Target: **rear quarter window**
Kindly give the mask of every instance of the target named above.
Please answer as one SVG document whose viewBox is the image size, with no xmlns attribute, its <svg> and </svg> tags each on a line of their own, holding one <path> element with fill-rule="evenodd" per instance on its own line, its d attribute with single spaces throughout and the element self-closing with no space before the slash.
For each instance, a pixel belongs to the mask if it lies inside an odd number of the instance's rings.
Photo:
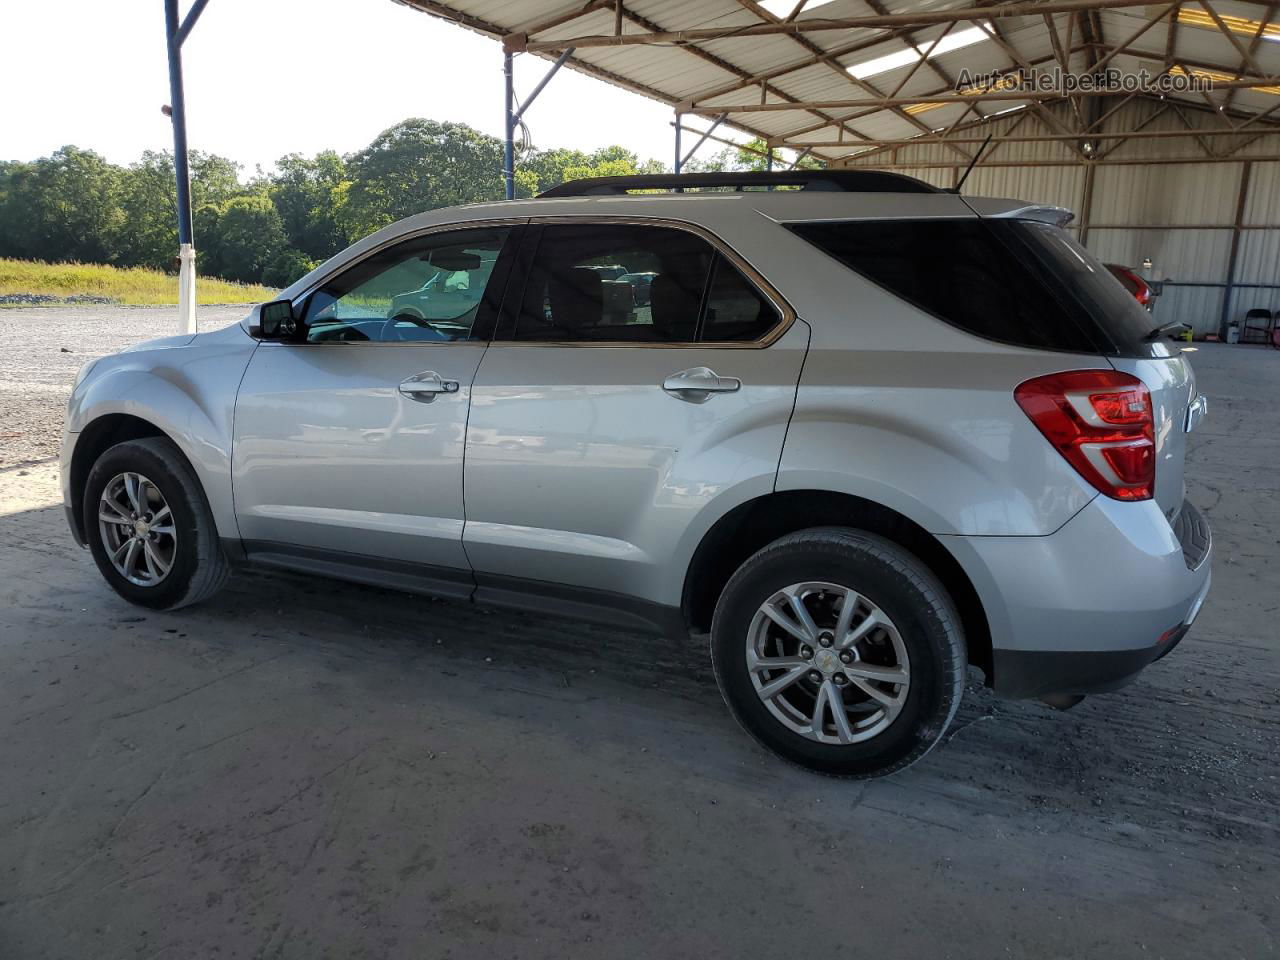
<svg viewBox="0 0 1280 960">
<path fill-rule="evenodd" d="M 1064 352 L 1117 353 L 1120 347 L 1099 320 L 1114 324 L 1109 314 L 1120 310 L 1125 341 L 1133 339 L 1127 305 L 1104 291 L 1086 303 L 1081 295 L 1095 279 L 1106 282 L 1120 298 L 1128 295 L 1099 263 L 1096 278 L 1088 257 L 1059 229 L 1038 223 L 973 218 L 818 222 L 788 224 L 790 230 L 859 274 L 903 300 L 953 326 L 983 338 L 1024 347 Z M 1129 297 L 1138 313 L 1145 312 Z"/>
</svg>

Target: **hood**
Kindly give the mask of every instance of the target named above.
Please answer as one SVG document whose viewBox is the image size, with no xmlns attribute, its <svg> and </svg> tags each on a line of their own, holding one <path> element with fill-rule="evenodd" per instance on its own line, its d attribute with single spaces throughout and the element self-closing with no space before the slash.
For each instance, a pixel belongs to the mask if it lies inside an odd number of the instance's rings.
<svg viewBox="0 0 1280 960">
<path fill-rule="evenodd" d="M 184 347 L 197 343 L 213 343 L 237 340 L 248 335 L 241 323 L 233 323 L 212 331 L 193 334 L 184 334 L 141 341 L 121 349 L 119 354 Z"/>
<path fill-rule="evenodd" d="M 174 336 L 158 338 L 139 342 L 123 348 L 118 353 L 129 353 L 157 349 L 186 346 L 194 340 L 200 334 L 184 334 Z"/>
</svg>

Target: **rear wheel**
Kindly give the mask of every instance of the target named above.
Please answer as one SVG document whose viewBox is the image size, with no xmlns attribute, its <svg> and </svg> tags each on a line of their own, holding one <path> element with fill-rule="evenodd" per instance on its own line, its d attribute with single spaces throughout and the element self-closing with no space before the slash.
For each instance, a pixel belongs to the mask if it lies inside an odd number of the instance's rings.
<svg viewBox="0 0 1280 960">
<path fill-rule="evenodd" d="M 966 659 L 960 620 L 944 587 L 917 558 L 890 541 L 864 532 L 842 528 L 817 528 L 782 537 L 750 558 L 729 581 L 717 605 L 712 625 L 712 657 L 722 694 L 739 722 L 762 744 L 792 762 L 826 774 L 855 777 L 881 776 L 905 767 L 927 753 L 945 733 L 961 700 Z"/>
<path fill-rule="evenodd" d="M 84 489 L 83 513 L 90 550 L 103 577 L 123 598 L 140 605 L 158 609 L 173 609 L 199 602 L 214 594 L 225 581 L 229 568 L 220 546 L 211 512 L 197 478 L 176 446 L 166 438 L 147 438 L 114 445 L 102 454 L 91 470 Z"/>
</svg>

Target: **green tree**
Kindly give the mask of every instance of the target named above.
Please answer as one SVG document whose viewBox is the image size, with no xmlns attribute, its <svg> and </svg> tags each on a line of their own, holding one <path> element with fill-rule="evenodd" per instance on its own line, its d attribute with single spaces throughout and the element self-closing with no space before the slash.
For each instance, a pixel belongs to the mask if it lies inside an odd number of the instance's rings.
<svg viewBox="0 0 1280 960">
<path fill-rule="evenodd" d="M 317 264 L 303 252 L 294 248 L 289 248 L 280 252 L 264 269 L 261 282 L 266 285 L 283 289 L 313 269 Z"/>
<path fill-rule="evenodd" d="M 755 138 L 738 147 L 728 146 L 704 159 L 694 158 L 682 168 L 687 172 L 762 171 L 768 169 L 767 156 L 769 151 L 764 139 Z M 799 158 L 798 169 L 821 169 L 824 164 L 810 156 L 800 157 L 797 151 L 784 151 L 775 147 L 772 151 L 774 161 L 773 170 L 780 171 L 790 169 L 792 163 Z"/>
<path fill-rule="evenodd" d="M 94 152 L 66 145 L 54 153 L 29 164 L 11 164 L 6 170 L 4 195 L 0 212 L 0 248 L 6 255 L 53 261 L 75 260 L 99 263 L 118 263 L 119 239 L 125 218 L 121 206 L 122 171 Z"/>
<path fill-rule="evenodd" d="M 125 224 L 120 241 L 120 263 L 169 270 L 178 251 L 176 186 L 173 159 L 171 152 L 145 151 L 140 160 L 124 171 L 122 198 Z M 208 206 L 219 207 L 245 191 L 238 179 L 239 166 L 229 159 L 193 150 L 189 159 L 193 210 Z M 198 252 L 206 241 L 200 231 L 196 230 L 194 239 Z"/>
<path fill-rule="evenodd" d="M 738 168 L 748 170 L 765 170 L 767 166 L 766 155 L 769 151 L 764 139 L 756 138 L 745 144 L 751 150 L 735 149 Z M 787 170 L 795 163 L 797 169 L 822 169 L 826 165 L 811 155 L 803 155 L 801 151 L 791 150 L 786 153 L 778 148 L 773 148 L 774 170 Z"/>
<path fill-rule="evenodd" d="M 558 149 L 538 152 L 521 162 L 520 169 L 533 174 L 536 184 L 530 188 L 530 194 L 540 192 L 565 181 L 590 177 L 663 173 L 666 168 L 657 160 L 642 161 L 636 154 L 620 146 L 611 146 L 598 149 L 590 153 L 576 150 Z"/>
<path fill-rule="evenodd" d="M 381 133 L 368 147 L 347 159 L 351 183 L 347 191 L 343 221 L 354 236 L 362 236 L 408 215 L 449 205 L 499 199 L 503 196 L 502 173 L 502 143 L 464 124 L 416 119 L 407 120 Z"/>
<path fill-rule="evenodd" d="M 463 124 L 409 119 L 383 132 L 367 148 L 345 158 L 329 150 L 311 157 L 289 153 L 273 169 L 242 182 L 240 166 L 227 158 L 192 150 L 190 160 L 195 242 L 201 274 L 285 286 L 353 240 L 410 214 L 443 206 L 498 199 L 503 195 L 502 143 Z M 109 263 L 172 269 L 178 245 L 173 157 L 169 152 L 148 151 L 126 169 L 110 164 L 93 152 L 70 146 L 33 162 L 0 162 L 0 256 Z M 562 149 L 531 151 L 517 161 L 516 195 L 529 196 L 572 178 L 664 172 L 664 166 L 616 145 L 589 151 Z M 725 163 L 738 162 L 724 151 Z"/>
<path fill-rule="evenodd" d="M 203 240 L 197 248 L 201 272 L 243 282 L 261 282 L 266 269 L 289 247 L 279 213 L 266 195 L 260 193 L 235 196 L 223 205 L 207 204 L 197 211 L 197 228 Z"/>
<path fill-rule="evenodd" d="M 296 153 L 283 156 L 276 164 L 276 171 L 270 178 L 268 192 L 281 218 L 289 243 L 308 258 L 325 259 L 342 249 L 350 240 L 340 220 L 341 208 L 346 201 L 348 182 L 345 161 L 334 151 L 324 151 L 311 158 Z"/>
</svg>

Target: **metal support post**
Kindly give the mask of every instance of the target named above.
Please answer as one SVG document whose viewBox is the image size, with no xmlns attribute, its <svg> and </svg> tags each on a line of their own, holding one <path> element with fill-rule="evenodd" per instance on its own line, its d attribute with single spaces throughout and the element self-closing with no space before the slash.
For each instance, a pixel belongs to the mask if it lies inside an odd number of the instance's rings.
<svg viewBox="0 0 1280 960">
<path fill-rule="evenodd" d="M 512 68 L 513 64 L 513 54 L 507 50 L 504 54 L 504 63 L 503 67 L 505 91 L 505 131 L 503 169 L 505 188 L 505 199 L 510 200 L 515 198 L 514 175 L 514 132 L 515 124 L 513 78 Z"/>
<path fill-rule="evenodd" d="M 170 108 L 174 140 L 174 159 L 177 200 L 177 220 L 179 244 L 179 333 L 194 334 L 196 330 L 195 252 L 193 238 L 189 167 L 181 47 L 209 0 L 195 0 L 185 19 L 179 22 L 177 0 L 165 0 L 165 15 L 171 103 Z"/>
</svg>

